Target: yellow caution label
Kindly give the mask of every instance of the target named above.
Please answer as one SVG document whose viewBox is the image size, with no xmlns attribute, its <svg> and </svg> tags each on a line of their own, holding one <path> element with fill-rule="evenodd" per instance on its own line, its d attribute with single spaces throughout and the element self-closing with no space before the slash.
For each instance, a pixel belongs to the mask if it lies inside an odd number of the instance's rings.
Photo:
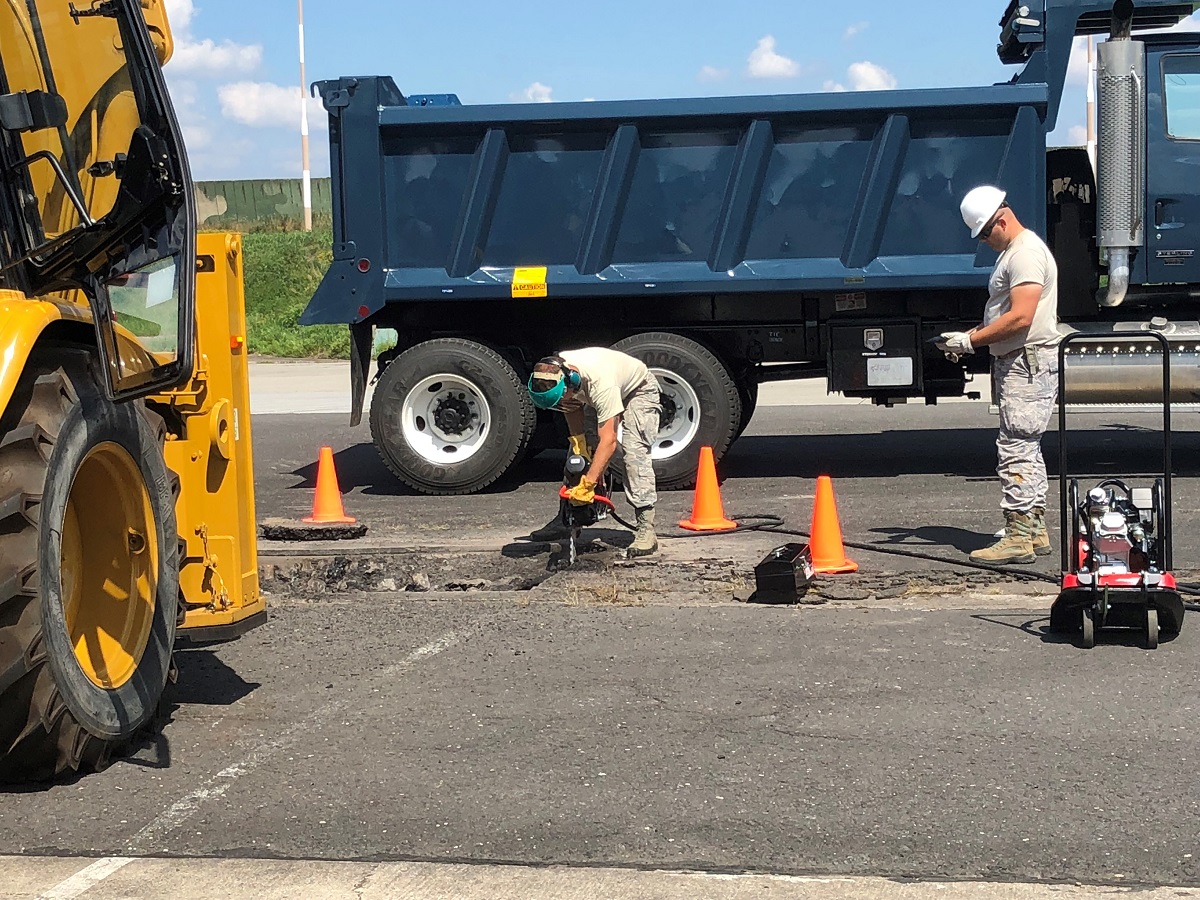
<svg viewBox="0 0 1200 900">
<path fill-rule="evenodd" d="M 511 297 L 516 298 L 543 298 L 547 296 L 547 266 L 539 267 L 515 267 L 511 289 Z"/>
</svg>

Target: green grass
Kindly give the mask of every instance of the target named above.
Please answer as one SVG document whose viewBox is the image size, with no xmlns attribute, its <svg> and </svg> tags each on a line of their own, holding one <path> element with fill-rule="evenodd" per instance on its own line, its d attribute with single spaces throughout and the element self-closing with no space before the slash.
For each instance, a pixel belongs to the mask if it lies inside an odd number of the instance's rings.
<svg viewBox="0 0 1200 900">
<path fill-rule="evenodd" d="M 349 329 L 345 326 L 299 326 L 296 321 L 315 291 L 332 258 L 332 236 L 330 227 L 324 226 L 307 233 L 302 231 L 253 231 L 244 235 L 247 337 L 250 353 L 285 357 L 349 358 Z"/>
</svg>

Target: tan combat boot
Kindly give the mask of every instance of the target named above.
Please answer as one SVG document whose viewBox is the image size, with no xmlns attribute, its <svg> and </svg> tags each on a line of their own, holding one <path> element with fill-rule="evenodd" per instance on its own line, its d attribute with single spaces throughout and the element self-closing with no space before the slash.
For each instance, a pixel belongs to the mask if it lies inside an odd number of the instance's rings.
<svg viewBox="0 0 1200 900">
<path fill-rule="evenodd" d="M 1028 564 L 1036 561 L 1032 538 L 1033 522 L 1032 514 L 1005 511 L 1006 525 L 1005 532 L 998 542 L 987 548 L 975 551 L 970 554 L 970 559 L 975 562 L 994 564 L 1012 563 L 1019 564 Z"/>
<path fill-rule="evenodd" d="M 631 559 L 650 555 L 658 551 L 658 543 L 654 527 L 655 511 L 653 507 L 647 507 L 636 511 L 636 529 L 633 542 L 627 547 L 626 558 Z"/>
<path fill-rule="evenodd" d="M 1034 552 L 1037 556 L 1043 556 L 1051 554 L 1052 550 L 1046 524 L 1044 507 L 1035 507 L 1031 510 L 1032 524 L 1032 541 Z"/>
</svg>

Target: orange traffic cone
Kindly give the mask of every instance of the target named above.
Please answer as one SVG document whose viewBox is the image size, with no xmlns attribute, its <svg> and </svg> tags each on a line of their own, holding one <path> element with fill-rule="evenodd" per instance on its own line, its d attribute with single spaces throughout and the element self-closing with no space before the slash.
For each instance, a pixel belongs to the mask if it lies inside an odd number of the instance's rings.
<svg viewBox="0 0 1200 900">
<path fill-rule="evenodd" d="M 737 523 L 725 517 L 716 474 L 714 457 L 712 447 L 701 447 L 691 518 L 679 522 L 680 527 L 688 530 L 704 532 L 716 532 L 733 530 L 737 527 Z"/>
<path fill-rule="evenodd" d="M 858 564 L 846 558 L 838 515 L 830 476 L 819 476 L 817 484 L 811 530 L 810 544 L 815 572 L 822 574 L 850 573 L 858 570 Z"/>
<path fill-rule="evenodd" d="M 338 483 L 332 449 L 326 446 L 320 449 L 317 479 L 312 516 L 304 519 L 305 524 L 348 524 L 355 523 L 357 519 L 346 516 Z"/>
</svg>

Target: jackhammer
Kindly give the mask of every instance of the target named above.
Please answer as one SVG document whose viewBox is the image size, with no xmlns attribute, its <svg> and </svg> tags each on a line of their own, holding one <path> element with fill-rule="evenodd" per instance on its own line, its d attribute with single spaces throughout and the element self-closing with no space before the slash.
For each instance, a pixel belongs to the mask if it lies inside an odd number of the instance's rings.
<svg viewBox="0 0 1200 900">
<path fill-rule="evenodd" d="M 610 498 L 610 477 L 606 474 L 597 486 L 593 502 L 585 505 L 574 503 L 569 499 L 569 491 L 579 484 L 589 467 L 588 459 L 578 454 L 569 454 L 564 469 L 563 485 L 560 489 L 560 520 L 568 534 L 568 565 L 573 565 L 576 560 L 578 540 L 584 527 L 593 526 L 613 513 L 615 519 L 615 508 Z"/>
</svg>

